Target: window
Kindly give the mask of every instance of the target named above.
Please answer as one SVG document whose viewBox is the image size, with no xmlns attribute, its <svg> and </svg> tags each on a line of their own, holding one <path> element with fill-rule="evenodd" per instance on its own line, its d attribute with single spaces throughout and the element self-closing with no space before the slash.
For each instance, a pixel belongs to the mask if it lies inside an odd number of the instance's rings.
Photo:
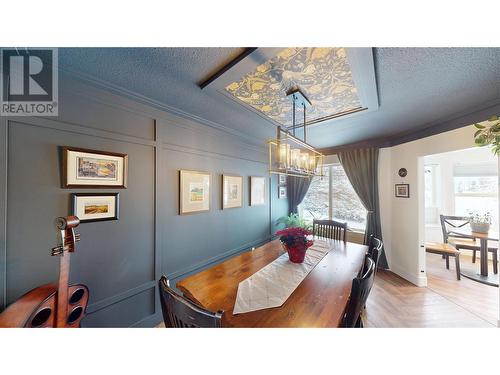
<svg viewBox="0 0 500 375">
<path fill-rule="evenodd" d="M 454 165 L 454 196 L 455 214 L 459 216 L 467 216 L 471 210 L 481 213 L 489 212 L 493 218 L 493 227 L 498 227 L 498 181 L 496 165 L 488 166 L 484 164 L 480 165 Z"/>
<path fill-rule="evenodd" d="M 325 166 L 325 177 L 314 177 L 307 194 L 303 201 L 299 207 L 299 211 L 306 220 L 311 221 L 314 219 L 332 219 L 340 221 L 344 221 L 348 223 L 349 228 L 364 231 L 366 224 L 366 216 L 367 212 L 354 191 L 341 165 L 339 164 Z"/>
</svg>

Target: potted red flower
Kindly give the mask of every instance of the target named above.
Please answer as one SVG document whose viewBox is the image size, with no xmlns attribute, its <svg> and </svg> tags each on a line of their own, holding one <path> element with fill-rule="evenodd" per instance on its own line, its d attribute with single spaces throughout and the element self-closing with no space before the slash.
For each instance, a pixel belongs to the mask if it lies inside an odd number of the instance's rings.
<svg viewBox="0 0 500 375">
<path fill-rule="evenodd" d="M 293 227 L 277 231 L 276 235 L 280 236 L 280 240 L 284 249 L 288 252 L 289 258 L 291 262 L 298 263 L 302 263 L 304 260 L 306 252 L 309 247 L 313 245 L 313 241 L 307 239 L 307 236 L 312 234 L 309 230 L 299 227 Z"/>
</svg>

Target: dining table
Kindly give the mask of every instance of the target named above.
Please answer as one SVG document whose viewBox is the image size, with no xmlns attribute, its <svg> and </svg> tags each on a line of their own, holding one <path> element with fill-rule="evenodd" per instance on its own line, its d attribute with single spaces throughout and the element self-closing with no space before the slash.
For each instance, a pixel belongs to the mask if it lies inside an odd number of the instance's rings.
<svg viewBox="0 0 500 375">
<path fill-rule="evenodd" d="M 327 248 L 327 253 L 309 273 L 281 306 L 277 307 L 237 314 L 233 314 L 239 284 L 285 253 L 279 239 L 273 240 L 257 248 L 241 253 L 205 270 L 177 282 L 176 287 L 188 298 L 199 305 L 211 311 L 224 310 L 222 323 L 224 327 L 239 327 L 243 328 L 262 327 L 340 327 L 351 291 L 352 281 L 361 271 L 368 248 L 364 245 L 325 238 L 314 238 Z"/>
<path fill-rule="evenodd" d="M 498 243 L 499 239 L 499 235 L 497 231 L 493 230 L 490 230 L 486 233 L 474 232 L 467 226 L 459 228 L 456 228 L 449 232 L 451 235 L 456 234 L 462 237 L 473 239 L 479 239 L 480 243 L 480 263 L 479 270 L 475 271 L 468 270 L 462 267 L 461 271 L 461 275 L 478 282 L 489 285 L 499 287 L 499 278 L 498 274 L 490 274 L 488 268 L 488 241 L 494 241 Z"/>
</svg>

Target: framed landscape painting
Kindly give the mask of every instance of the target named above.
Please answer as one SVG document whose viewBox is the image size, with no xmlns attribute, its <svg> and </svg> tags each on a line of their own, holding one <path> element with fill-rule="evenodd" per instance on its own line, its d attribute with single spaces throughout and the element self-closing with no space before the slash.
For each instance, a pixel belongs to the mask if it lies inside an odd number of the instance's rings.
<svg viewBox="0 0 500 375">
<path fill-rule="evenodd" d="M 119 217 L 119 193 L 76 193 L 71 194 L 72 202 L 72 213 L 79 218 L 81 222 L 91 222 L 113 220 L 117 220 Z"/>
<path fill-rule="evenodd" d="M 195 213 L 206 212 L 210 210 L 210 199 L 211 195 L 210 191 L 211 175 L 210 173 L 204 172 L 184 170 L 179 170 L 179 214 L 182 215 Z"/>
<path fill-rule="evenodd" d="M 127 180 L 128 156 L 125 154 L 70 147 L 63 147 L 63 188 L 126 188 Z"/>
<path fill-rule="evenodd" d="M 238 208 L 243 206 L 243 176 L 226 175 L 222 175 L 222 209 L 233 208 Z"/>
<path fill-rule="evenodd" d="M 260 177 L 250 176 L 250 206 L 263 205 L 265 204 L 265 191 L 266 193 L 265 182 L 266 181 L 265 177 Z"/>
</svg>

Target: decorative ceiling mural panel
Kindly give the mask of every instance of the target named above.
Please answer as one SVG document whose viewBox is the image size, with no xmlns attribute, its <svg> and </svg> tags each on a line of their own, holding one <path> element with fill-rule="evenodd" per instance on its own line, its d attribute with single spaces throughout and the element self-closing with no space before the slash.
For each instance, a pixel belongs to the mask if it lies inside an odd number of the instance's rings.
<svg viewBox="0 0 500 375">
<path fill-rule="evenodd" d="M 361 105 L 344 48 L 303 48 L 295 47 L 284 49 L 276 56 L 257 67 L 255 71 L 245 76 L 240 80 L 230 84 L 225 88 L 227 92 L 244 103 L 252 107 L 266 116 L 287 127 L 292 126 L 292 102 L 285 94 L 289 89 L 298 87 L 302 90 L 312 103 L 312 108 L 307 110 L 307 122 L 359 109 Z"/>
</svg>

